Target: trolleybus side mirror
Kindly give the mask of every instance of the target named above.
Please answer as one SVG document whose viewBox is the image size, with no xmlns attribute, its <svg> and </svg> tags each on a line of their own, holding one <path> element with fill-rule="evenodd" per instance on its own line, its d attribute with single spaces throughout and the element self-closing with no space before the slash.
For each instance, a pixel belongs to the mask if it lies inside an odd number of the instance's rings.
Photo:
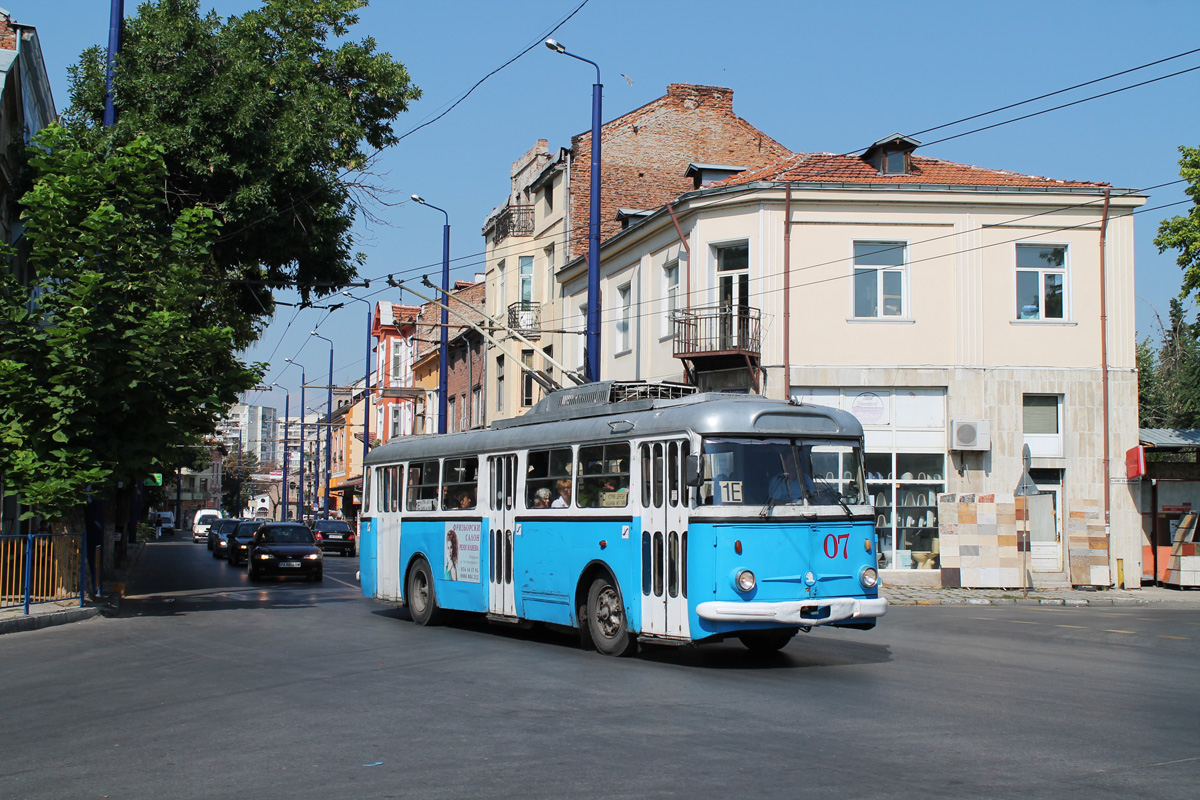
<svg viewBox="0 0 1200 800">
<path fill-rule="evenodd" d="M 686 457 L 685 466 L 686 473 L 685 478 L 686 484 L 691 487 L 699 487 L 702 483 L 702 466 L 701 455 L 697 454 L 691 454 Z"/>
</svg>

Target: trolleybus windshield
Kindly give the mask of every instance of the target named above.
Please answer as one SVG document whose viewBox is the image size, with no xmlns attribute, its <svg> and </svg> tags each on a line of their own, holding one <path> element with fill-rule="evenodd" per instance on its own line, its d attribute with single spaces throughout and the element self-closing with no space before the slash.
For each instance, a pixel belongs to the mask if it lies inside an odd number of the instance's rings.
<svg viewBox="0 0 1200 800">
<path fill-rule="evenodd" d="M 862 503 L 866 495 L 863 479 L 861 449 L 857 444 L 833 440 L 713 437 L 705 439 L 703 445 L 703 468 L 700 495 L 704 504 L 768 507 L 790 505 L 850 505 Z"/>
</svg>

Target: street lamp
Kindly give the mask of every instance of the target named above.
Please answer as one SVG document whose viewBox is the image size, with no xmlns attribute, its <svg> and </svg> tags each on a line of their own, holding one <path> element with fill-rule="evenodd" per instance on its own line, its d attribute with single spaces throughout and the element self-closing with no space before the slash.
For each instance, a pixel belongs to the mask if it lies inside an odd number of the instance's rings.
<svg viewBox="0 0 1200 800">
<path fill-rule="evenodd" d="M 366 466 L 366 457 L 369 450 L 370 416 L 370 388 L 372 340 L 373 304 L 365 299 L 355 297 L 345 290 L 340 293 L 349 299 L 364 303 L 368 306 L 367 315 L 366 358 L 365 364 L 364 389 L 363 436 L 362 458 L 364 510 L 365 508 Z"/>
<path fill-rule="evenodd" d="M 600 381 L 600 298 L 599 275 L 600 229 L 601 143 L 602 86 L 599 66 L 595 62 L 567 51 L 564 46 L 553 39 L 547 39 L 544 44 L 553 51 L 590 64 L 596 69 L 596 81 L 593 86 L 591 140 L 589 218 L 587 325 L 585 335 L 585 356 L 584 375 L 588 382 Z"/>
<path fill-rule="evenodd" d="M 334 344 L 332 340 L 319 334 L 314 329 L 310 335 L 328 342 L 330 346 L 329 374 L 327 391 L 326 442 L 325 487 L 323 505 L 326 520 L 329 518 L 329 494 L 331 478 L 331 450 L 332 416 L 333 372 L 334 354 Z"/>
<path fill-rule="evenodd" d="M 428 203 L 420 195 L 412 194 L 411 199 L 419 204 L 427 206 L 443 213 L 445 220 L 443 231 L 442 296 L 440 349 L 439 364 L 439 434 L 445 434 L 447 430 L 448 402 L 448 334 L 449 272 L 450 225 L 447 211 Z"/>
<path fill-rule="evenodd" d="M 304 416 L 306 407 L 304 396 L 306 379 L 304 366 L 289 358 L 284 358 L 288 365 L 300 368 L 302 373 L 300 392 L 301 419 L 300 424 L 300 454 L 298 511 L 296 519 L 302 522 L 303 518 L 305 485 L 304 464 Z M 285 471 L 285 484 L 286 482 L 286 469 Z M 286 496 L 286 484 L 285 486 L 285 498 Z"/>
</svg>

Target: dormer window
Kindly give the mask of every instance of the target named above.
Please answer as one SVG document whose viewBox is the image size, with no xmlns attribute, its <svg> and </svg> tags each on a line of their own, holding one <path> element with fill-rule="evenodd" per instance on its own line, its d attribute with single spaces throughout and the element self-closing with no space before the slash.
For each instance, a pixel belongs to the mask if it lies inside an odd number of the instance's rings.
<svg viewBox="0 0 1200 800">
<path fill-rule="evenodd" d="M 916 140 L 897 133 L 880 140 L 867 149 L 862 157 L 882 175 L 906 175 L 912 173 L 911 153 L 921 144 Z"/>
</svg>

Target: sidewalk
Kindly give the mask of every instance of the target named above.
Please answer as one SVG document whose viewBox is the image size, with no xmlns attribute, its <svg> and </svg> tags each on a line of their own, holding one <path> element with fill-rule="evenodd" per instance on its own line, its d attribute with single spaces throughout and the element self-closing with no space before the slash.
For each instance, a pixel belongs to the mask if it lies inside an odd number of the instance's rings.
<svg viewBox="0 0 1200 800">
<path fill-rule="evenodd" d="M 884 587 L 879 592 L 893 605 L 1047 605 L 1092 606 L 1142 605 L 1156 603 L 1174 603 L 1194 605 L 1200 610 L 1200 590 L 1178 590 L 1159 587 L 1147 587 L 1135 590 L 1105 589 L 1090 591 L 1071 589 L 1031 589 L 1026 596 L 1020 589 L 955 589 L 912 587 Z"/>
<path fill-rule="evenodd" d="M 144 543 L 138 542 L 133 545 L 123 567 L 114 570 L 104 576 L 105 595 L 98 597 L 85 597 L 84 604 L 80 606 L 78 596 L 72 599 L 53 602 L 33 603 L 30 607 L 30 614 L 26 615 L 22 606 L 0 610 L 0 635 L 10 633 L 34 630 L 81 621 L 101 615 L 112 616 L 117 613 L 129 576 L 136 568 L 144 549 Z"/>
</svg>

